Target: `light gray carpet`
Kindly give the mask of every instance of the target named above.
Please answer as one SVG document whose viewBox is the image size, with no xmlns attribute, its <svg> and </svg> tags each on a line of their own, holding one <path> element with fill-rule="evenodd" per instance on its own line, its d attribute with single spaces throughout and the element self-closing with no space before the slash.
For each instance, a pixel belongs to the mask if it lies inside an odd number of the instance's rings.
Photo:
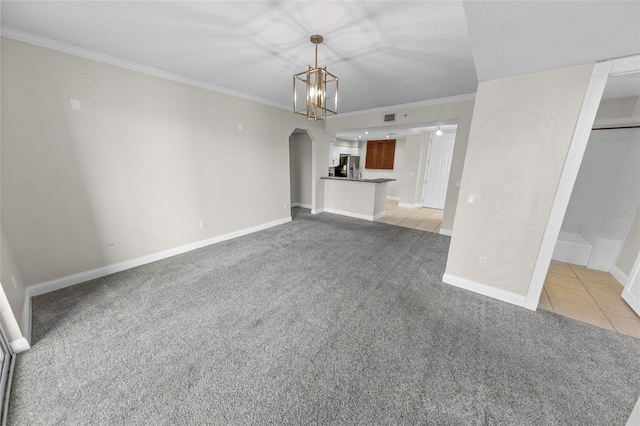
<svg viewBox="0 0 640 426">
<path fill-rule="evenodd" d="M 450 425 L 624 425 L 640 393 L 640 341 L 543 311 L 531 312 L 441 283 L 450 238 L 434 234 L 326 214 L 312 216 L 305 209 L 294 209 L 294 222 L 42 296 L 33 299 L 33 348 L 18 356 L 10 407 L 9 425 L 166 425 L 189 424 L 244 425 L 412 425 L 417 424 Z"/>
</svg>

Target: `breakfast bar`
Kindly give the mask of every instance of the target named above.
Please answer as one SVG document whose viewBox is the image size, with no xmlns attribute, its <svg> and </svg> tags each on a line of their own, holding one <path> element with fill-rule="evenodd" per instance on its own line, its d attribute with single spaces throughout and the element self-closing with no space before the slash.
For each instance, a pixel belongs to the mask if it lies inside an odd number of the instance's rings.
<svg viewBox="0 0 640 426">
<path fill-rule="evenodd" d="M 367 220 L 374 221 L 384 216 L 385 212 L 387 189 L 387 183 L 396 179 L 352 179 L 336 177 L 321 177 L 324 181 L 325 205 L 324 211 L 331 213 L 353 217 Z"/>
</svg>

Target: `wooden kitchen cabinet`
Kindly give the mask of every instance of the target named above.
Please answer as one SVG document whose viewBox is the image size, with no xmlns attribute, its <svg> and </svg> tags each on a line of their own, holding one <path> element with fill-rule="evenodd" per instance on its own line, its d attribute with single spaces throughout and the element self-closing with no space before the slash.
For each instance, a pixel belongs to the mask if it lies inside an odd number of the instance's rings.
<svg viewBox="0 0 640 426">
<path fill-rule="evenodd" d="M 393 169 L 394 164 L 394 160 L 396 140 L 394 139 L 387 140 L 367 141 L 367 148 L 365 166 L 366 169 Z"/>
</svg>

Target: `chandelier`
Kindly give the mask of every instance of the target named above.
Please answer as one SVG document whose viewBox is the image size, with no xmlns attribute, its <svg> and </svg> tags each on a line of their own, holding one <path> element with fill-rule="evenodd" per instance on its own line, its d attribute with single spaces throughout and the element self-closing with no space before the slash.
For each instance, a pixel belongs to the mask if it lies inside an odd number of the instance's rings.
<svg viewBox="0 0 640 426">
<path fill-rule="evenodd" d="M 310 40 L 315 46 L 315 68 L 309 66 L 307 71 L 293 75 L 293 105 L 295 113 L 306 116 L 308 120 L 323 120 L 326 116 L 338 114 L 338 78 L 334 75 L 327 71 L 326 67 L 322 68 L 318 68 L 318 45 L 324 41 L 322 35 L 311 35 Z"/>
</svg>

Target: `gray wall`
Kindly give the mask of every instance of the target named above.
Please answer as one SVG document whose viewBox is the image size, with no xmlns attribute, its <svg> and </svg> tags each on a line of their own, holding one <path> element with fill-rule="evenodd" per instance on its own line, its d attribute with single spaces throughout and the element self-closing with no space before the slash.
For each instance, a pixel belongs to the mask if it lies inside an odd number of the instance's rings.
<svg viewBox="0 0 640 426">
<path fill-rule="evenodd" d="M 1 176 L 3 243 L 13 247 L 14 259 L 9 259 L 7 250 L 2 250 L 2 284 L 16 316 L 21 317 L 25 286 L 43 282 L 130 260 L 248 228 L 288 218 L 290 214 L 289 167 L 289 137 L 295 128 L 314 129 L 318 139 L 328 146 L 328 136 L 322 128 L 324 124 L 311 122 L 288 111 L 2 37 L 2 153 Z M 76 112 L 70 108 L 70 98 L 79 99 L 82 109 Z M 8 279 L 12 274 L 20 280 L 17 289 L 11 290 Z M 116 250 L 107 250 L 106 240 L 115 240 Z M 322 158 L 324 169 L 328 152 Z"/>
<path fill-rule="evenodd" d="M 307 133 L 299 133 L 291 135 L 289 144 L 290 148 L 290 165 L 291 187 L 291 205 L 312 206 L 312 141 Z"/>
<path fill-rule="evenodd" d="M 629 97 L 623 98 L 602 100 L 599 106 L 596 117 L 596 122 L 604 120 L 621 121 L 628 125 L 629 118 L 633 118 L 636 123 L 640 118 L 640 97 L 634 96 L 636 97 Z"/>
<path fill-rule="evenodd" d="M 563 230 L 570 232 L 580 232 L 580 225 L 584 223 L 588 227 L 603 228 L 609 235 L 623 241 L 615 266 L 626 275 L 629 275 L 640 250 L 640 222 L 638 218 L 638 200 L 640 196 L 640 182 L 638 164 L 640 164 L 640 131 L 636 129 L 620 129 L 614 130 L 593 131 L 586 150 L 563 223 Z M 640 97 L 628 97 L 624 98 L 602 100 L 597 111 L 595 127 L 611 127 L 637 124 L 640 119 Z"/>
<path fill-rule="evenodd" d="M 575 233 L 579 233 L 591 243 L 595 245 L 595 238 L 599 236 L 623 241 L 626 235 L 632 220 L 632 214 L 640 202 L 640 129 L 617 129 L 613 130 L 592 130 L 579 170 L 562 226 L 562 231 Z"/>
<path fill-rule="evenodd" d="M 593 64 L 481 83 L 478 88 L 456 216 L 445 276 L 445 282 L 480 289 L 486 294 L 492 292 L 510 297 L 523 303 L 529 286 L 568 151 L 592 72 Z M 476 205 L 467 204 L 467 194 L 476 194 Z M 486 258 L 486 266 L 479 265 L 480 256 Z"/>
</svg>

